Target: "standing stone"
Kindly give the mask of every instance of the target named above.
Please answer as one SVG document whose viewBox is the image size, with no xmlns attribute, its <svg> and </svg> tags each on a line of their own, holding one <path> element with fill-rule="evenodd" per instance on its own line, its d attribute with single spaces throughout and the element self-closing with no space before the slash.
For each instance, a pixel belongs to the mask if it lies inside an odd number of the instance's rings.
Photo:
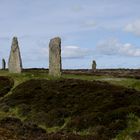
<svg viewBox="0 0 140 140">
<path fill-rule="evenodd" d="M 21 58 L 20 51 L 18 43 L 17 37 L 14 37 L 12 43 L 10 54 L 8 65 L 9 72 L 14 73 L 21 73 L 22 69 L 22 62 Z"/>
<path fill-rule="evenodd" d="M 92 71 L 95 72 L 96 72 L 96 67 L 97 65 L 95 60 L 93 60 L 92 63 Z"/>
<path fill-rule="evenodd" d="M 62 68 L 61 61 L 61 38 L 57 37 L 52 39 L 51 38 L 49 45 L 49 75 L 56 77 L 60 77 L 61 75 L 61 66 Z"/>
<path fill-rule="evenodd" d="M 6 62 L 4 58 L 2 60 L 2 70 L 5 70 L 6 68 Z"/>
</svg>

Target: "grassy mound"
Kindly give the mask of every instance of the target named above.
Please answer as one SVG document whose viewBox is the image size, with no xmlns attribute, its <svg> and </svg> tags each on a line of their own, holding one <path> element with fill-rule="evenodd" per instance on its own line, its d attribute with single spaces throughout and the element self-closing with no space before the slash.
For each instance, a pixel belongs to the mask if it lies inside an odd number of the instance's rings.
<svg viewBox="0 0 140 140">
<path fill-rule="evenodd" d="M 140 117 L 140 92 L 136 91 L 132 89 L 128 89 L 120 86 L 111 85 L 105 82 L 75 80 L 73 79 L 64 79 L 60 80 L 30 80 L 21 84 L 14 89 L 10 95 L 6 97 L 1 100 L 2 105 L 8 106 L 10 108 L 17 108 L 17 112 L 19 116 L 24 117 L 26 122 L 31 122 L 36 124 L 45 126 L 46 128 L 50 128 L 59 127 L 59 130 L 66 132 L 78 132 L 82 134 L 89 134 L 101 139 L 109 139 L 114 137 L 121 131 L 126 128 L 127 124 L 127 116 L 131 113 L 135 114 L 136 116 Z"/>
<path fill-rule="evenodd" d="M 17 138 L 18 137 L 12 134 L 14 133 L 6 129 L 0 127 L 0 138 L 4 139 L 5 140 L 10 140 L 8 139 L 13 140 L 20 140 Z"/>
<path fill-rule="evenodd" d="M 61 139 L 66 140 L 93 140 L 93 137 L 89 136 L 80 137 L 79 135 L 70 134 L 70 133 L 68 134 L 60 132 L 48 134 L 44 129 L 38 127 L 37 125 L 29 123 L 22 123 L 20 119 L 9 117 L 3 118 L 5 119 L 0 120 L 0 138 L 1 138 L 5 140 L 63 140 Z"/>
<path fill-rule="evenodd" d="M 7 117 L 1 120 L 0 121 L 0 136 L 1 138 L 5 138 L 5 140 L 28 140 L 26 139 L 31 140 L 37 139 L 35 140 L 42 140 L 39 138 L 43 137 L 41 138 L 45 137 L 46 133 L 46 131 L 42 129 L 37 127 L 36 125 L 30 124 L 26 124 L 22 123 L 19 119 L 15 118 Z"/>
<path fill-rule="evenodd" d="M 14 81 L 9 77 L 4 76 L 0 76 L 0 97 L 2 97 L 7 93 L 10 91 L 14 84 Z"/>
</svg>

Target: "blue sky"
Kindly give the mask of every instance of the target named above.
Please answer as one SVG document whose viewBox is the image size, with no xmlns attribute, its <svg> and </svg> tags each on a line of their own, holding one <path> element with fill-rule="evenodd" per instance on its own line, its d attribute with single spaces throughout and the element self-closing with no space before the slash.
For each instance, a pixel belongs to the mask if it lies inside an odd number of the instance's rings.
<svg viewBox="0 0 140 140">
<path fill-rule="evenodd" d="M 0 59 L 4 58 L 8 61 L 11 45 L 12 40 L 13 36 L 17 36 L 19 41 L 20 49 L 24 68 L 34 67 L 43 68 L 48 68 L 48 48 L 49 40 L 54 37 L 60 36 L 62 40 L 62 62 L 63 68 L 91 68 L 91 64 L 92 60 L 96 60 L 98 68 L 140 68 L 140 8 L 140 0 L 72 0 L 0 0 Z"/>
</svg>

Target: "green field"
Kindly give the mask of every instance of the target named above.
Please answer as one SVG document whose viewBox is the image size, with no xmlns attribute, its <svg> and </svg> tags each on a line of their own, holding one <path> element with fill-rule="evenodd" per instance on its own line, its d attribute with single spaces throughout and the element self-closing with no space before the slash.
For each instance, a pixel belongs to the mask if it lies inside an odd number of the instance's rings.
<svg viewBox="0 0 140 140">
<path fill-rule="evenodd" d="M 102 76 L 86 75 L 82 75 L 68 74 L 64 74 L 63 73 L 62 78 L 72 79 L 76 79 L 92 81 L 94 80 L 101 81 L 105 81 L 112 84 L 124 86 L 128 88 L 133 88 L 137 90 L 140 90 L 140 81 L 139 79 L 131 78 L 117 78 L 112 76 L 108 77 L 110 76 Z M 55 79 L 55 78 L 48 76 L 48 72 L 46 70 L 46 74 L 43 70 L 43 73 L 42 71 L 38 71 L 24 72 L 20 74 L 11 74 L 7 72 L 9 71 L 5 71 L 1 70 L 0 72 L 0 76 L 9 76 L 13 78 L 15 82 L 15 86 L 16 86 L 21 83 L 28 80 L 33 79 L 46 79 L 50 80 Z"/>
</svg>

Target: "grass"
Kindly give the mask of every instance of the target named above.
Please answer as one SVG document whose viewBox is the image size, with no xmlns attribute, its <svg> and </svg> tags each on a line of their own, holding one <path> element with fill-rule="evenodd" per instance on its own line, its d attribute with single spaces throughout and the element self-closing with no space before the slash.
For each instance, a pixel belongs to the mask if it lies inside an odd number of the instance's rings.
<svg viewBox="0 0 140 140">
<path fill-rule="evenodd" d="M 10 91 L 14 84 L 14 80 L 11 78 L 7 76 L 0 76 L 0 97 L 2 98 L 4 96 Z"/>
<path fill-rule="evenodd" d="M 112 84 L 119 85 L 129 88 L 133 88 L 137 90 L 140 90 L 140 81 L 139 79 L 129 78 L 118 78 L 111 76 L 101 76 L 87 75 L 83 75 L 67 74 L 63 74 L 61 78 L 72 79 L 76 79 L 92 81 L 95 80 L 100 81 L 104 81 L 108 82 Z M 24 72 L 20 74 L 12 74 L 7 72 L 9 71 L 0 70 L 0 76 L 9 76 L 14 79 L 15 82 L 14 87 L 15 87 L 20 84 L 28 80 L 33 79 L 45 79 L 52 80 L 56 78 L 51 77 L 48 75 L 48 71 L 34 71 Z"/>
<path fill-rule="evenodd" d="M 105 81 L 112 84 L 117 85 L 123 86 L 128 88 L 132 88 L 138 90 L 140 90 L 140 81 L 139 79 L 129 78 L 118 78 L 111 76 L 101 76 L 85 75 L 78 75 L 70 74 L 66 74 L 62 76 L 63 78 L 78 79 L 92 81 L 94 80 L 99 81 Z"/>
<path fill-rule="evenodd" d="M 127 117 L 127 128 L 122 131 L 122 132 L 117 135 L 116 140 L 133 140 L 134 138 L 132 137 L 135 137 L 135 133 L 140 132 L 140 118 L 136 116 L 132 113 L 130 113 Z"/>
<path fill-rule="evenodd" d="M 56 79 L 49 76 L 47 71 L 25 71 L 20 74 L 12 74 L 5 71 L 0 70 L 0 76 L 6 76 L 11 77 L 14 81 L 14 85 L 11 91 L 5 96 L 1 99 L 0 104 L 0 109 L 5 109 L 0 111 L 0 119 L 9 116 L 16 117 L 23 121 L 28 122 L 32 122 L 45 129 L 48 133 L 61 131 L 66 132 L 71 132 L 82 136 L 89 135 L 98 135 L 102 134 L 102 138 L 107 137 L 112 138 L 117 135 L 116 139 L 119 140 L 131 139 L 133 133 L 140 131 L 140 113 L 139 115 L 140 107 L 140 100 L 139 96 L 140 86 L 140 80 L 132 78 L 118 78 L 110 76 L 79 75 L 69 74 L 63 74 L 60 79 Z"/>
<path fill-rule="evenodd" d="M 133 88 L 140 90 L 140 80 L 132 78 L 116 78 L 112 76 L 102 76 L 86 75 L 82 75 L 68 74 L 64 74 L 63 73 L 62 78 L 73 79 L 90 80 L 88 81 L 97 80 L 102 81 L 106 81 L 113 84 L 120 85 Z M 47 71 L 40 72 L 38 71 L 34 71 L 24 72 L 20 74 L 12 74 L 7 72 L 9 71 L 6 71 L 0 70 L 0 76 L 8 76 L 12 77 L 15 81 L 15 86 L 16 86 L 21 83 L 30 79 L 54 79 L 54 78 L 49 76 Z"/>
<path fill-rule="evenodd" d="M 20 84 L 24 82 L 25 81 L 32 79 L 50 79 L 48 75 L 49 74 L 44 73 L 40 73 L 36 72 L 37 73 L 27 72 L 23 72 L 20 74 L 14 73 L 10 73 L 6 70 L 0 70 L 0 76 L 8 76 L 14 79 L 14 87 L 15 87 Z"/>
<path fill-rule="evenodd" d="M 73 79 L 61 79 L 55 80 L 35 79 L 31 79 L 19 85 L 13 90 L 11 94 L 5 97 L 0 101 L 2 106 L 9 106 L 11 112 L 15 113 L 19 117 L 24 118 L 24 121 L 28 122 L 32 122 L 40 126 L 43 126 L 49 132 L 63 131 L 70 132 L 82 135 L 90 134 L 94 134 L 99 135 L 102 131 L 102 135 L 104 138 L 103 134 L 111 138 L 113 137 L 126 127 L 126 116 L 131 112 L 135 114 L 140 116 L 139 112 L 140 110 L 140 103 L 139 92 L 134 90 L 129 89 L 119 86 L 111 85 L 106 82 L 94 81 L 89 81 Z"/>
</svg>

